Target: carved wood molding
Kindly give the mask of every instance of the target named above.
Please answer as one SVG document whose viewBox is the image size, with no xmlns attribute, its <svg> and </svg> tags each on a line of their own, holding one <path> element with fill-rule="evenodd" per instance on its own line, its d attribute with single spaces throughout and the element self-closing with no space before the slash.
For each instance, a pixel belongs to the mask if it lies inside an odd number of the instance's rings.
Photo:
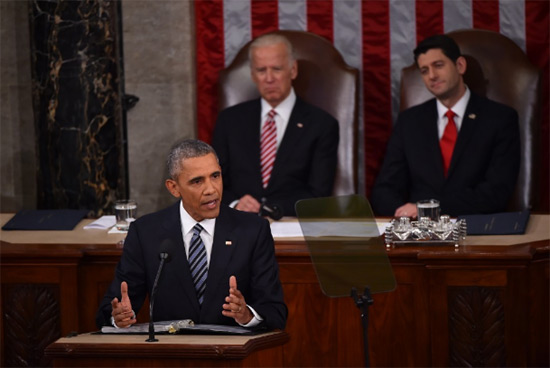
<svg viewBox="0 0 550 368">
<path fill-rule="evenodd" d="M 505 333 L 505 324 L 503 300 L 503 288 L 473 287 L 450 287 L 448 291 L 449 339 L 449 366 L 472 366 L 476 367 L 491 366 L 506 366 Z"/>
<path fill-rule="evenodd" d="M 49 361 L 44 356 L 44 350 L 51 343 L 59 338 L 61 334 L 60 325 L 60 308 L 56 295 L 57 287 L 52 285 L 18 284 L 6 288 L 6 298 L 4 298 L 3 313 L 5 337 L 5 358 L 6 366 L 49 366 Z"/>
</svg>

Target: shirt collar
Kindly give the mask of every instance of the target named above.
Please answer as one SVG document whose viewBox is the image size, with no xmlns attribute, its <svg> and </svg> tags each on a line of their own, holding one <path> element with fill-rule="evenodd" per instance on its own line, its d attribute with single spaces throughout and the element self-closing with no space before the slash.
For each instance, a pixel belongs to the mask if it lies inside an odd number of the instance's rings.
<svg viewBox="0 0 550 368">
<path fill-rule="evenodd" d="M 456 104 L 450 108 L 455 114 L 457 116 L 462 120 L 464 116 L 467 105 L 471 94 L 467 86 L 465 86 L 466 88 L 465 92 L 462 97 L 458 100 Z M 446 113 L 449 109 L 438 100 L 437 101 L 438 116 L 440 119 L 444 117 Z"/>
<path fill-rule="evenodd" d="M 289 95 L 278 105 L 274 109 L 265 99 L 261 98 L 261 113 L 262 120 L 263 122 L 266 118 L 267 115 L 273 108 L 279 116 L 286 122 L 289 120 L 292 110 L 295 104 L 297 98 L 293 88 L 291 88 Z"/>
<path fill-rule="evenodd" d="M 188 213 L 183 206 L 183 202 L 180 200 L 180 215 L 182 230 L 184 236 L 193 229 L 197 221 L 192 218 Z M 205 219 L 199 222 L 206 232 L 213 237 L 215 226 L 216 219 L 214 218 L 212 219 Z"/>
</svg>

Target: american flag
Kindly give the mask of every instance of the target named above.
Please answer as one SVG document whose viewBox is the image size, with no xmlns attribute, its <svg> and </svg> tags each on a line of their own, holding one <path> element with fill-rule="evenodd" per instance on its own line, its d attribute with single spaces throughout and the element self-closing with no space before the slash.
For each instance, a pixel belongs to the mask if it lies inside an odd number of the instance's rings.
<svg viewBox="0 0 550 368">
<path fill-rule="evenodd" d="M 523 49 L 533 64 L 543 70 L 543 102 L 541 128 L 541 196 L 544 211 L 549 209 L 549 150 L 550 142 L 549 119 L 549 34 L 550 2 L 545 0 L 311 0 L 200 0 L 195 2 L 196 41 L 198 138 L 209 142 L 218 112 L 217 86 L 219 71 L 229 65 L 241 47 L 252 39 L 266 32 L 277 30 L 299 30 L 312 32 L 328 39 L 340 52 L 348 64 L 360 70 L 361 79 L 360 114 L 360 191 L 368 196 L 381 165 L 386 145 L 399 110 L 399 86 L 401 69 L 413 63 L 412 51 L 418 42 L 430 35 L 471 28 L 492 30 L 507 36 Z"/>
</svg>

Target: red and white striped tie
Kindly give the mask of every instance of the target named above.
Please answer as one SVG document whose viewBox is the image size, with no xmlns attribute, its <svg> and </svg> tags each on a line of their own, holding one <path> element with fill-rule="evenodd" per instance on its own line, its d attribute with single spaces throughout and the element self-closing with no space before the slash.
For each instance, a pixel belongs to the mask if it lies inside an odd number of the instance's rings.
<svg viewBox="0 0 550 368">
<path fill-rule="evenodd" d="M 277 142 L 276 125 L 274 117 L 276 114 L 275 110 L 271 110 L 268 115 L 263 127 L 260 140 L 261 144 L 261 171 L 263 188 L 266 188 L 270 179 L 277 150 Z"/>
</svg>

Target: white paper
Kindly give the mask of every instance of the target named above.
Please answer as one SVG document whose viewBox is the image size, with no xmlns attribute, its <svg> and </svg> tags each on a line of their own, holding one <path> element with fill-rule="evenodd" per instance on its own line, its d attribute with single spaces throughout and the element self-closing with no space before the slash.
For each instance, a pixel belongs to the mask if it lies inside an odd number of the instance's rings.
<svg viewBox="0 0 550 368">
<path fill-rule="evenodd" d="M 366 223 L 353 223 L 343 222 L 339 224 L 337 233 L 334 233 L 334 223 L 320 222 L 312 227 L 311 223 L 307 224 L 309 230 L 314 230 L 314 234 L 307 234 L 313 236 L 377 236 L 377 234 L 371 230 L 367 229 Z M 274 238 L 297 237 L 304 237 L 299 221 L 295 222 L 275 222 L 271 223 L 271 230 Z M 389 222 L 376 223 L 378 230 L 378 235 L 383 235 L 387 226 L 389 225 Z"/>
<path fill-rule="evenodd" d="M 155 333 L 181 333 L 186 331 L 192 331 L 197 334 L 204 333 L 231 334 L 249 334 L 252 332 L 245 328 L 238 326 L 215 325 L 211 324 L 195 324 L 190 320 L 174 321 L 162 321 L 154 323 L 154 327 Z M 111 326 L 104 326 L 100 329 L 102 333 L 111 334 L 146 334 L 149 330 L 149 323 L 139 323 L 126 328 L 118 328 Z"/>
<path fill-rule="evenodd" d="M 116 228 L 118 227 L 114 226 L 108 231 L 108 234 L 126 234 L 127 232 L 127 230 L 120 230 Z"/>
<path fill-rule="evenodd" d="M 274 238 L 295 237 L 303 237 L 302 229 L 301 228 L 299 222 L 271 222 L 271 231 Z"/>
<path fill-rule="evenodd" d="M 83 229 L 108 229 L 114 226 L 116 222 L 115 216 L 113 215 L 105 215 L 107 216 L 102 216 L 98 219 L 91 223 L 83 227 Z"/>
</svg>

